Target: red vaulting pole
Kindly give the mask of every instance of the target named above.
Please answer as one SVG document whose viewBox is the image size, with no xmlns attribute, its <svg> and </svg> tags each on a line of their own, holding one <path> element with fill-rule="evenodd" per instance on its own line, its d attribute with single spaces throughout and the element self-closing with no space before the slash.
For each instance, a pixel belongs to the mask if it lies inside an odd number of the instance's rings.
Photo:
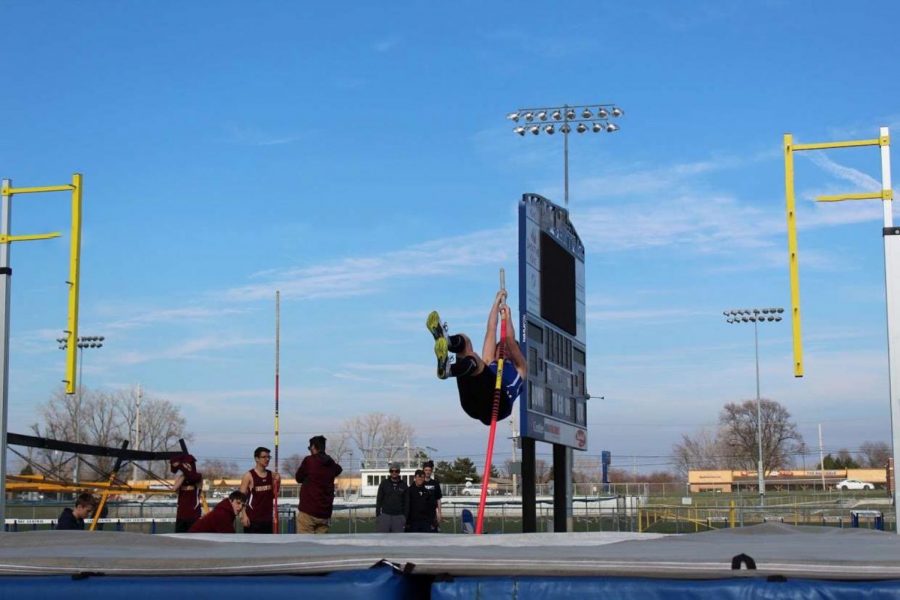
<svg viewBox="0 0 900 600">
<path fill-rule="evenodd" d="M 279 423 L 280 353 L 280 291 L 276 291 L 275 308 L 276 319 L 275 320 L 275 365 L 274 398 L 275 402 L 274 423 L 274 446 L 275 472 L 279 472 Z M 274 481 L 273 524 L 273 532 L 276 534 L 280 533 L 278 513 L 278 497 L 280 490 L 280 481 Z"/>
<path fill-rule="evenodd" d="M 492 459 L 500 401 L 502 392 L 502 377 L 504 361 L 506 337 L 506 321 L 505 312 L 501 310 L 500 325 L 501 330 L 500 343 L 497 349 L 497 374 L 493 400 L 492 415 L 482 484 L 476 527 L 476 534 L 482 534 L 484 517 L 489 484 L 492 464 Z M 505 291 L 505 270 L 500 268 L 500 289 Z M 500 304 L 501 309 L 506 305 Z"/>
</svg>

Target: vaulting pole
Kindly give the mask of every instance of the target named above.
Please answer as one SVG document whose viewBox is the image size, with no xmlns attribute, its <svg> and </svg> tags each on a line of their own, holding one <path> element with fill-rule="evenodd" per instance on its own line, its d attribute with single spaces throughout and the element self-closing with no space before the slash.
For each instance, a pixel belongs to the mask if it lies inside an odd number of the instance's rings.
<svg viewBox="0 0 900 600">
<path fill-rule="evenodd" d="M 275 383 L 274 397 L 275 401 L 274 424 L 274 439 L 275 471 L 279 473 L 279 393 L 280 383 L 279 379 L 280 375 L 280 291 L 276 291 L 275 308 Z M 280 490 L 280 481 L 274 481 L 273 523 L 274 533 L 276 534 L 280 533 L 278 513 L 278 497 Z"/>
<path fill-rule="evenodd" d="M 476 534 L 482 534 L 484 517 L 492 464 L 492 459 L 500 401 L 502 392 L 502 378 L 504 361 L 507 323 L 505 313 L 502 309 L 506 304 L 501 302 L 500 323 L 500 343 L 497 349 L 497 374 L 493 400 L 492 415 L 482 484 L 476 528 Z M 500 268 L 500 289 L 505 291 L 505 270 Z"/>
</svg>

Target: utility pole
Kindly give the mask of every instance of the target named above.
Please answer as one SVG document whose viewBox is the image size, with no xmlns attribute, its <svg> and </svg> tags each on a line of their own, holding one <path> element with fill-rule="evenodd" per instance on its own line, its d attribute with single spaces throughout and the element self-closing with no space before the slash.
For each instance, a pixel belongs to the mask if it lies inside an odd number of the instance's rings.
<svg viewBox="0 0 900 600">
<path fill-rule="evenodd" d="M 514 469 L 517 463 L 517 449 L 516 445 L 517 441 L 517 433 L 515 423 L 515 410 L 510 420 L 510 424 L 512 436 L 511 438 L 512 442 L 512 468 Z M 515 472 L 511 473 L 512 485 L 512 495 L 517 497 L 517 476 Z"/>
<path fill-rule="evenodd" d="M 142 385 L 138 383 L 138 393 L 136 403 L 135 435 L 132 443 L 135 450 L 140 450 L 141 428 L 140 430 L 141 420 Z M 137 471 L 137 463 L 136 460 L 133 464 L 133 479 L 136 483 L 138 474 Z"/>
<path fill-rule="evenodd" d="M 818 424 L 819 451 L 820 457 L 820 472 L 821 476 L 822 490 L 825 491 L 826 489 L 824 469 L 824 454 L 823 443 L 822 428 L 821 424 Z"/>
</svg>

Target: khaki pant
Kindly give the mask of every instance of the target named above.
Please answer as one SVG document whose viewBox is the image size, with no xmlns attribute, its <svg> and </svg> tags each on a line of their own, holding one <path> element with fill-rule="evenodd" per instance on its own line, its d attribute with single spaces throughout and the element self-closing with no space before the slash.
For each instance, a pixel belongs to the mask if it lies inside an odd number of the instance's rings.
<svg viewBox="0 0 900 600">
<path fill-rule="evenodd" d="M 324 534 L 328 533 L 330 523 L 329 519 L 318 518 L 298 511 L 297 520 L 297 533 L 316 534 Z"/>
</svg>

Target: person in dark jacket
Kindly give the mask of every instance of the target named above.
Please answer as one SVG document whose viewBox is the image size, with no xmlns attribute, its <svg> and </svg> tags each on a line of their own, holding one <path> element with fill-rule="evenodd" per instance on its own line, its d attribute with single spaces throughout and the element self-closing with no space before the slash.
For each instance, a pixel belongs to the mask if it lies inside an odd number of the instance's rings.
<svg viewBox="0 0 900 600">
<path fill-rule="evenodd" d="M 89 493 L 82 493 L 77 497 L 74 509 L 66 507 L 59 516 L 56 528 L 58 530 L 84 530 L 85 526 L 84 519 L 88 517 L 93 510 L 96 503 L 95 498 Z"/>
<path fill-rule="evenodd" d="M 421 470 L 415 470 L 414 485 L 409 487 L 407 491 L 407 508 L 406 531 L 417 533 L 426 533 L 433 532 L 436 525 L 436 503 L 433 493 L 425 487 L 425 473 Z"/>
<path fill-rule="evenodd" d="M 235 491 L 230 494 L 228 498 L 224 499 L 218 504 L 212 510 L 202 517 L 190 527 L 189 533 L 235 533 L 235 518 L 240 515 L 243 510 L 245 501 L 245 496 L 239 491 Z"/>
<path fill-rule="evenodd" d="M 435 532 L 439 531 L 439 527 L 442 520 L 442 513 L 441 500 L 443 496 L 441 486 L 439 480 L 433 477 L 434 463 L 432 460 L 427 460 L 422 464 L 422 469 L 425 474 L 425 487 L 434 494 L 436 506 L 436 524 L 434 530 Z"/>
<path fill-rule="evenodd" d="M 196 460 L 191 454 L 183 454 L 170 459 L 170 469 L 173 473 L 177 473 L 173 487 L 177 494 L 177 506 L 175 528 L 175 533 L 187 533 L 191 527 L 201 516 L 201 501 L 200 496 L 202 489 L 202 474 L 196 470 Z"/>
<path fill-rule="evenodd" d="M 328 532 L 333 509 L 335 488 L 334 481 L 342 472 L 342 467 L 325 452 L 327 439 L 320 435 L 310 438 L 309 445 L 310 456 L 304 458 L 296 473 L 296 481 L 301 484 L 297 526 L 297 533 L 306 533 L 323 534 Z"/>
<path fill-rule="evenodd" d="M 389 478 L 382 481 L 379 486 L 376 499 L 376 532 L 381 533 L 399 533 L 404 531 L 406 522 L 407 502 L 407 493 L 408 485 L 400 476 L 400 465 L 392 464 L 389 469 Z"/>
</svg>

